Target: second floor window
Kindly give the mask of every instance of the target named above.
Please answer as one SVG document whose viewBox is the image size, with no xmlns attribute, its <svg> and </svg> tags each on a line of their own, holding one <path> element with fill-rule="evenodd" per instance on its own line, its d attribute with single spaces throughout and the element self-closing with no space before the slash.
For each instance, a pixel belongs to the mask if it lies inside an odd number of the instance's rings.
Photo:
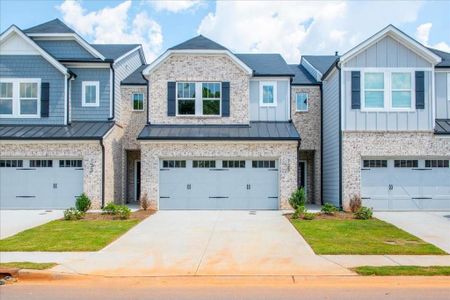
<svg viewBox="0 0 450 300">
<path fill-rule="evenodd" d="M 392 106 L 394 108 L 410 108 L 411 106 L 412 91 L 411 90 L 412 86 L 411 85 L 411 73 L 391 73 Z"/>
<path fill-rule="evenodd" d="M 99 105 L 99 82 L 97 81 L 83 81 L 82 84 L 82 106 L 89 107 L 98 107 Z"/>
<path fill-rule="evenodd" d="M 217 82 L 177 82 L 177 115 L 208 116 L 221 116 L 221 83 Z"/>
<path fill-rule="evenodd" d="M 296 96 L 296 111 L 300 112 L 304 112 L 308 111 L 308 93 L 297 93 Z"/>
<path fill-rule="evenodd" d="M 260 106 L 276 106 L 277 104 L 277 89 L 276 82 L 261 82 L 260 85 Z"/>
<path fill-rule="evenodd" d="M 384 108 L 384 73 L 376 73 L 370 72 L 372 73 L 364 73 L 364 104 L 365 108 Z"/>
<path fill-rule="evenodd" d="M 2 79 L 0 82 L 0 115 L 3 117 L 39 117 L 40 101 L 40 79 Z"/>
<path fill-rule="evenodd" d="M 195 115 L 196 86 L 195 83 L 183 82 L 178 82 L 177 85 L 177 113 L 180 115 Z"/>
<path fill-rule="evenodd" d="M 133 110 L 136 111 L 143 111 L 143 109 L 144 95 L 141 93 L 134 93 L 132 96 L 132 100 Z"/>
<path fill-rule="evenodd" d="M 202 107 L 203 115 L 220 115 L 220 109 L 221 91 L 221 87 L 220 83 L 202 83 Z"/>
</svg>

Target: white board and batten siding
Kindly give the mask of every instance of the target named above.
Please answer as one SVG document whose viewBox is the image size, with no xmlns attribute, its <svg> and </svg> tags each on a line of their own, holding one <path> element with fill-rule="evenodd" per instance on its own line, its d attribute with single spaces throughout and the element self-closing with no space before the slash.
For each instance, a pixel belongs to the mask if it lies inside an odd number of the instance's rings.
<svg viewBox="0 0 450 300">
<path fill-rule="evenodd" d="M 450 119 L 450 70 L 446 71 L 438 72 L 435 73 L 436 97 L 436 119 Z"/>
<path fill-rule="evenodd" d="M 289 92 L 290 86 L 289 81 L 285 79 L 280 79 L 263 78 L 255 80 L 250 80 L 250 121 L 287 121 L 290 119 L 289 104 L 290 103 L 289 98 L 290 97 Z M 260 106 L 260 82 L 277 82 L 277 104 L 274 106 Z"/>
</svg>

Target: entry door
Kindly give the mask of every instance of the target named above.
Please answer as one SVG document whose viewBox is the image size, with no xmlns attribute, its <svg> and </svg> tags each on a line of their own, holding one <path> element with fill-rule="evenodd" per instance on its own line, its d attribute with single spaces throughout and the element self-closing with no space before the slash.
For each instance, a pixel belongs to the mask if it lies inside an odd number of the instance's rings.
<svg viewBox="0 0 450 300">
<path fill-rule="evenodd" d="M 136 162 L 135 160 L 135 201 L 138 202 L 140 201 L 141 185 L 141 163 L 138 159 Z"/>
<path fill-rule="evenodd" d="M 306 161 L 300 161 L 299 164 L 299 187 L 304 189 L 306 192 Z"/>
</svg>

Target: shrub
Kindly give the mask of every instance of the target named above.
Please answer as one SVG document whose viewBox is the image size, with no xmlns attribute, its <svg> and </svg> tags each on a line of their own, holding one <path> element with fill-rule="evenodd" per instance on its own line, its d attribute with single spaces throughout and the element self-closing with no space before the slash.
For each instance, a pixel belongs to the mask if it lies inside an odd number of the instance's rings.
<svg viewBox="0 0 450 300">
<path fill-rule="evenodd" d="M 360 196 L 355 194 L 350 199 L 349 206 L 352 213 L 356 213 L 361 207 L 362 205 L 361 198 Z"/>
<path fill-rule="evenodd" d="M 84 215 L 84 212 L 81 211 L 76 209 L 76 208 L 71 207 L 71 208 L 65 210 L 64 213 L 64 219 L 67 220 L 77 220 L 81 219 Z"/>
<path fill-rule="evenodd" d="M 143 210 L 147 210 L 149 206 L 149 202 L 147 194 L 146 193 L 142 195 L 140 199 L 140 206 L 141 206 Z"/>
<path fill-rule="evenodd" d="M 321 211 L 323 213 L 329 215 L 334 215 L 334 214 L 337 210 L 337 208 L 331 204 L 330 203 L 326 203 L 322 206 Z"/>
<path fill-rule="evenodd" d="M 355 218 L 358 219 L 364 220 L 371 219 L 373 214 L 373 212 L 372 208 L 370 208 L 362 206 L 354 213 Z"/>
<path fill-rule="evenodd" d="M 303 219 L 306 220 L 313 220 L 315 218 L 316 214 L 314 213 L 305 212 L 303 215 Z"/>
<path fill-rule="evenodd" d="M 76 202 L 75 205 L 76 209 L 80 211 L 85 213 L 91 206 L 91 201 L 88 196 L 84 193 L 82 194 L 76 198 Z"/>
<path fill-rule="evenodd" d="M 115 215 L 121 219 L 129 219 L 131 212 L 130 208 L 124 205 L 118 205 L 116 208 Z"/>
<path fill-rule="evenodd" d="M 117 210 L 118 205 L 115 204 L 111 202 L 109 203 L 105 206 L 102 209 L 103 213 L 106 214 L 115 215 Z"/>
<path fill-rule="evenodd" d="M 295 210 L 294 214 L 292 216 L 293 219 L 297 219 L 301 216 L 306 212 L 306 208 L 303 206 L 298 206 Z"/>
<path fill-rule="evenodd" d="M 305 193 L 304 188 L 299 188 L 294 192 L 292 193 L 290 199 L 289 197 L 289 202 L 293 209 L 297 209 L 297 207 L 304 206 L 305 206 L 306 202 L 306 197 Z"/>
</svg>

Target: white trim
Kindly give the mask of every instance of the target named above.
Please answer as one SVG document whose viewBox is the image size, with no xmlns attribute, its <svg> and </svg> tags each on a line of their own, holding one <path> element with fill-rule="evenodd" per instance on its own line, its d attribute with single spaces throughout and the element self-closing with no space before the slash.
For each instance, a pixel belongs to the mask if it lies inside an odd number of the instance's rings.
<svg viewBox="0 0 450 300">
<path fill-rule="evenodd" d="M 183 118 L 189 117 L 212 118 L 222 118 L 222 82 L 210 81 L 175 81 L 176 86 L 175 93 L 176 99 L 175 97 L 176 103 L 176 116 Z M 205 83 L 215 83 L 220 85 L 220 99 L 216 99 L 206 98 L 206 100 L 220 101 L 219 104 L 219 114 L 215 115 L 207 115 L 203 114 L 203 105 L 202 84 Z M 193 83 L 195 87 L 195 100 L 194 98 L 178 98 L 178 83 Z M 192 101 L 194 99 L 195 103 L 195 110 L 194 114 L 178 114 L 178 100 L 188 100 Z"/>
<path fill-rule="evenodd" d="M 114 84 L 113 83 L 113 71 L 111 67 L 110 70 L 110 94 L 109 101 L 110 99 L 109 110 L 109 117 L 112 118 L 113 116 L 113 94 L 115 91 L 113 89 Z"/>
<path fill-rule="evenodd" d="M 307 70 L 316 80 L 316 81 L 321 82 L 323 74 L 312 65 L 306 58 L 302 57 L 302 62 L 304 61 L 308 66 L 316 72 L 316 74 L 312 74 Z"/>
<path fill-rule="evenodd" d="M 0 114 L 0 118 L 41 118 L 41 78 L 0 78 L 0 82 L 12 83 L 12 114 Z M 21 114 L 20 111 L 21 98 L 20 95 L 20 83 L 36 83 L 37 87 L 36 88 L 36 98 L 29 98 L 32 99 L 36 99 L 37 103 L 36 114 Z"/>
<path fill-rule="evenodd" d="M 99 107 L 100 101 L 100 96 L 99 98 L 100 93 L 99 91 L 100 85 L 99 81 L 83 81 L 82 84 L 82 107 Z M 86 103 L 85 94 L 86 85 L 87 86 L 95 86 L 96 88 L 96 102 L 94 103 Z"/>
<path fill-rule="evenodd" d="M 68 66 L 68 67 L 77 68 L 110 68 L 110 64 L 109 63 L 101 62 L 82 63 L 77 62 L 65 62 L 64 64 Z"/>
<path fill-rule="evenodd" d="M 139 163 L 142 161 L 138 160 L 135 160 L 134 163 L 134 198 L 135 202 L 139 202 L 139 199 L 137 199 L 137 174 L 138 176 L 137 171 L 137 165 L 138 161 Z M 141 167 L 142 169 L 142 164 Z"/>
<path fill-rule="evenodd" d="M 127 56 L 131 54 L 142 47 L 140 44 L 139 46 L 138 46 L 126 53 L 121 56 L 115 60 L 113 65 L 115 65 L 123 59 L 127 57 Z"/>
<path fill-rule="evenodd" d="M 64 79 L 64 125 L 67 125 L 67 111 L 68 93 L 68 81 L 69 75 L 66 75 Z"/>
<path fill-rule="evenodd" d="M 205 140 L 137 140 L 141 143 L 156 144 L 228 144 L 231 142 L 234 144 L 276 144 L 294 144 L 298 145 L 298 140 L 284 140 L 280 141 L 266 140 L 255 141 L 251 140 L 241 141 L 243 140 L 225 140 L 221 141 Z"/>
<path fill-rule="evenodd" d="M 276 107 L 277 105 L 277 82 L 275 81 L 260 81 L 259 86 L 259 103 L 260 107 Z M 264 103 L 263 100 L 263 87 L 266 86 L 272 86 L 273 88 L 273 103 Z"/>
<path fill-rule="evenodd" d="M 447 72 L 447 100 L 450 101 L 450 72 Z M 433 82 L 434 84 L 434 79 Z"/>
<path fill-rule="evenodd" d="M 309 110 L 309 93 L 307 92 L 296 92 L 295 95 L 295 106 L 296 112 L 308 112 Z M 306 106 L 306 110 L 299 110 L 297 104 L 297 95 L 299 95 L 300 94 L 306 94 L 307 96 Z"/>
<path fill-rule="evenodd" d="M 144 98 L 144 93 L 140 92 L 133 92 L 132 94 L 131 101 L 132 111 L 135 112 L 140 112 L 144 111 L 144 106 L 145 106 L 144 103 L 145 103 Z M 137 94 L 142 95 L 142 106 L 143 108 L 141 109 L 134 109 L 134 95 L 139 95 Z"/>
<path fill-rule="evenodd" d="M 250 81 L 285 81 L 290 82 L 291 80 L 291 78 L 289 77 L 269 77 L 259 76 L 255 76 L 251 78 Z"/>
<path fill-rule="evenodd" d="M 381 68 L 373 67 L 342 67 L 344 68 L 340 68 L 344 71 L 361 71 L 376 72 L 380 70 L 395 70 L 400 72 L 417 71 L 431 71 L 435 70 L 431 67 L 391 67 L 393 68 L 385 67 Z"/>
<path fill-rule="evenodd" d="M 307 196 L 308 189 L 307 188 L 308 184 L 307 183 L 307 161 L 305 160 L 299 160 L 299 164 L 298 168 L 300 169 L 300 163 L 304 163 L 304 178 L 305 176 L 304 183 L 305 185 L 304 186 L 305 196 Z M 303 174 L 302 175 L 303 177 Z"/>
<path fill-rule="evenodd" d="M 25 34 L 18 28 L 14 25 L 11 26 L 11 27 L 2 34 L 0 36 L 0 44 L 9 37 L 10 34 L 15 33 L 25 40 L 28 43 L 39 52 L 39 54 L 43 57 L 57 69 L 64 74 L 65 74 L 69 73 L 65 66 L 60 63 L 54 58 L 50 55 Z"/>
</svg>

